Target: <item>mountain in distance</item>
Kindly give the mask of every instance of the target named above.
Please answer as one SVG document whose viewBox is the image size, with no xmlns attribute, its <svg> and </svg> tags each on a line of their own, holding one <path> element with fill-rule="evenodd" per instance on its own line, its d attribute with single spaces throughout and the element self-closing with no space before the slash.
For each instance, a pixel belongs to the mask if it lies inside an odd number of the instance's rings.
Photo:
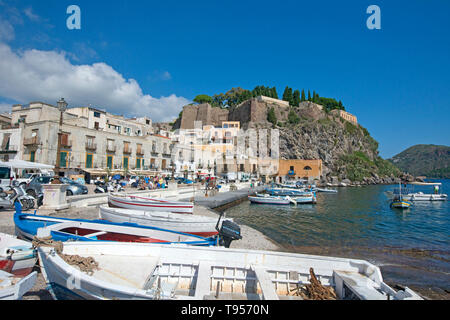
<svg viewBox="0 0 450 320">
<path fill-rule="evenodd" d="M 450 147 L 441 145 L 427 145 L 419 144 L 411 147 L 389 159 L 393 164 L 403 171 L 416 176 L 425 176 L 428 178 L 443 178 L 447 179 L 450 178 Z"/>
</svg>

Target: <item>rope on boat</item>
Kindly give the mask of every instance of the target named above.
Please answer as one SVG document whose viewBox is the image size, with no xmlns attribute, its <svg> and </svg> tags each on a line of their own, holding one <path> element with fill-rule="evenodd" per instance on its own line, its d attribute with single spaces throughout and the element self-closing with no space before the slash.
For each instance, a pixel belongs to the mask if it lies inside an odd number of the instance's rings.
<svg viewBox="0 0 450 320">
<path fill-rule="evenodd" d="M 32 242 L 32 244 L 33 248 L 44 247 L 51 247 L 55 248 L 55 251 L 59 254 L 62 252 L 63 248 L 63 243 L 60 241 L 54 241 L 51 236 L 43 238 L 39 238 L 35 236 L 34 235 Z"/>
<path fill-rule="evenodd" d="M 39 238 L 35 236 L 32 242 L 33 248 L 44 247 L 53 247 L 58 255 L 67 263 L 71 265 L 77 266 L 81 271 L 86 273 L 91 276 L 94 272 L 94 270 L 99 270 L 98 264 L 93 257 L 82 257 L 78 255 L 67 255 L 62 253 L 63 249 L 63 242 L 59 241 L 54 241 L 51 236 L 43 238 Z"/>
<path fill-rule="evenodd" d="M 322 285 L 320 281 L 317 278 L 314 272 L 313 268 L 310 268 L 310 283 L 305 285 L 303 287 L 299 287 L 292 290 L 294 295 L 300 296 L 306 300 L 337 300 L 336 294 L 333 288 Z"/>
<path fill-rule="evenodd" d="M 99 269 L 98 264 L 93 257 L 82 257 L 78 255 L 70 255 L 60 254 L 60 256 L 64 261 L 70 265 L 72 265 L 76 266 L 83 272 L 88 273 L 86 274 L 91 275 L 95 272 L 93 271 Z"/>
</svg>

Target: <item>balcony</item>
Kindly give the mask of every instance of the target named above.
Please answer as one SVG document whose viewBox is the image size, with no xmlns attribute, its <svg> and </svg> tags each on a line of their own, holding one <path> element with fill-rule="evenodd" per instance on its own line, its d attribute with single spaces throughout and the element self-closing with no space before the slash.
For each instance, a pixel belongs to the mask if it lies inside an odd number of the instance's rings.
<svg viewBox="0 0 450 320">
<path fill-rule="evenodd" d="M 162 157 L 169 158 L 171 157 L 171 154 L 169 153 L 164 153 L 163 152 Z"/>
<path fill-rule="evenodd" d="M 107 153 L 108 152 L 115 153 L 116 151 L 116 146 L 114 145 L 110 145 L 108 144 L 106 148 Z"/>
<path fill-rule="evenodd" d="M 36 146 L 41 144 L 39 139 L 36 135 L 35 137 L 29 138 L 25 138 L 23 144 L 26 146 Z"/>
<path fill-rule="evenodd" d="M 151 154 L 153 156 L 157 156 L 155 157 L 159 156 L 159 153 L 154 149 L 152 149 Z"/>
<path fill-rule="evenodd" d="M 68 149 L 72 148 L 72 140 L 70 140 L 68 139 L 68 135 L 61 135 L 60 138 L 60 142 L 61 148 L 65 148 Z"/>
<path fill-rule="evenodd" d="M 19 149 L 20 148 L 16 145 L 8 145 L 6 146 L 2 146 L 0 149 L 0 154 L 17 153 Z"/>
<path fill-rule="evenodd" d="M 97 145 L 96 143 L 86 142 L 85 147 L 86 147 L 86 151 L 87 150 L 95 151 L 97 149 Z"/>
<path fill-rule="evenodd" d="M 137 149 L 136 154 L 136 155 L 143 156 L 144 154 L 144 150 L 142 149 Z"/>
<path fill-rule="evenodd" d="M 132 148 L 125 146 L 124 145 L 123 154 L 132 154 Z"/>
</svg>

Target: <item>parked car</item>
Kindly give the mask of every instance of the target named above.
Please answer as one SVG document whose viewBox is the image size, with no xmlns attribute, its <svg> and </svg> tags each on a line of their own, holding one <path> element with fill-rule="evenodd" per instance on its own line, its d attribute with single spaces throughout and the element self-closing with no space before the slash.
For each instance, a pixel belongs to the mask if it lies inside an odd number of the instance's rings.
<svg viewBox="0 0 450 320">
<path fill-rule="evenodd" d="M 179 178 L 178 180 L 178 184 L 193 184 L 194 182 L 192 180 L 184 178 Z"/>
<path fill-rule="evenodd" d="M 60 181 L 65 184 L 66 184 L 70 185 L 67 187 L 66 194 L 68 196 L 77 195 L 88 194 L 88 189 L 86 186 L 79 183 L 70 179 L 64 177 L 60 177 Z"/>
<path fill-rule="evenodd" d="M 53 180 L 53 176 L 36 176 L 26 185 L 25 190 L 27 194 L 32 196 L 36 199 L 41 195 L 43 194 L 42 185 L 43 184 L 48 184 Z"/>
</svg>

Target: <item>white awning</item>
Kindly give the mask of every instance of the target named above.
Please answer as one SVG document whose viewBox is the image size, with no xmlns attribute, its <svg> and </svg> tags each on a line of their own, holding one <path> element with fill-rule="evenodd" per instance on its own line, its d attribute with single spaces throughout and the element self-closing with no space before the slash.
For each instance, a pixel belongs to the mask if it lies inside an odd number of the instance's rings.
<svg viewBox="0 0 450 320">
<path fill-rule="evenodd" d="M 33 162 L 26 161 L 22 160 L 10 160 L 12 161 L 4 162 L 0 161 L 0 166 L 5 166 L 9 167 L 13 169 L 48 169 L 46 170 L 54 169 L 54 166 Z"/>
</svg>

